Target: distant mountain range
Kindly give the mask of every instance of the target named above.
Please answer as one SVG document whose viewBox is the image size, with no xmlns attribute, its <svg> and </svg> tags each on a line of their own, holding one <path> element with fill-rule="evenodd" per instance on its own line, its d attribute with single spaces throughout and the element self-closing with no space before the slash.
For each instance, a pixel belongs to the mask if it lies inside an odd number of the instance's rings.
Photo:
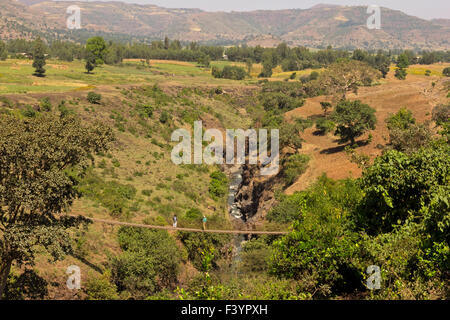
<svg viewBox="0 0 450 320">
<path fill-rule="evenodd" d="M 253 45 L 271 46 L 283 41 L 291 45 L 301 45 L 311 47 L 324 47 L 329 45 L 346 48 L 385 49 L 405 48 L 414 49 L 450 49 L 450 20 L 446 19 L 426 20 L 411 16 L 399 11 L 386 8 L 381 8 L 381 30 L 369 30 L 366 25 L 368 16 L 367 7 L 354 6 L 319 5 L 309 9 L 267 10 L 244 12 L 208 12 L 197 9 L 171 9 L 150 5 L 127 4 L 120 2 L 94 2 L 26 0 L 0 0 L 0 38 L 31 37 L 36 34 L 44 34 L 48 38 L 68 38 L 99 33 L 110 37 L 160 39 L 166 36 L 184 41 L 193 41 L 223 43 L 247 43 Z M 72 4 L 81 7 L 81 22 L 83 30 L 68 32 L 65 27 L 67 17 L 66 8 Z"/>
</svg>

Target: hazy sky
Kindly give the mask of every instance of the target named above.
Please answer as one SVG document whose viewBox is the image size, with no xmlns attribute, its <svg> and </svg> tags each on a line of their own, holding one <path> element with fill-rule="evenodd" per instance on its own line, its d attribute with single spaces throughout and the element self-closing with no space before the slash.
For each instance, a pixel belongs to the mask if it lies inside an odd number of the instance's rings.
<svg viewBox="0 0 450 320">
<path fill-rule="evenodd" d="M 125 2 L 144 4 L 153 4 L 170 8 L 198 8 L 209 11 L 241 11 L 261 9 L 275 9 L 298 8 L 305 9 L 320 3 L 347 5 L 368 5 L 373 4 L 400 10 L 406 13 L 426 19 L 437 18 L 446 18 L 450 19 L 450 0 L 430 0 L 426 1 L 420 0 L 373 0 L 369 1 L 359 0 L 269 0 L 119 0 Z"/>
</svg>

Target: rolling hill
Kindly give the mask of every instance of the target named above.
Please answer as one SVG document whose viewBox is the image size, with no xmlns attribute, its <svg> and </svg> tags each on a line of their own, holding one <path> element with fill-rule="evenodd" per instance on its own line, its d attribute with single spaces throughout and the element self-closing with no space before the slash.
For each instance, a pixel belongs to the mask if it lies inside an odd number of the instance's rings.
<svg viewBox="0 0 450 320">
<path fill-rule="evenodd" d="M 323 47 L 329 45 L 336 47 L 378 49 L 408 48 L 413 49 L 448 49 L 450 42 L 450 29 L 448 20 L 440 19 L 429 21 L 408 15 L 400 11 L 382 8 L 382 30 L 369 30 L 366 26 L 368 15 L 364 6 L 351 6 L 319 5 L 306 10 L 298 9 L 268 11 L 264 10 L 245 12 L 208 12 L 197 9 L 171 9 L 150 5 L 127 4 L 120 2 L 92 2 L 21 0 L 27 7 L 15 0 L 10 1 L 0 0 L 0 4 L 7 3 L 7 8 L 3 4 L 1 18 L 4 19 L 3 12 L 20 12 L 19 17 L 23 17 L 24 21 L 31 20 L 26 16 L 30 12 L 40 12 L 40 20 L 47 25 L 47 29 L 37 26 L 39 31 L 47 31 L 52 28 L 56 30 L 65 29 L 66 17 L 65 10 L 70 5 L 78 5 L 81 9 L 83 31 L 93 32 L 159 39 L 167 35 L 171 38 L 192 41 L 230 43 L 245 43 L 271 45 L 284 41 L 291 45 L 301 45 L 311 47 Z M 23 25 L 32 28 L 32 24 L 24 23 Z M 4 27 L 1 33 L 3 38 L 5 33 Z M 268 37 L 274 41 L 267 41 Z"/>
</svg>

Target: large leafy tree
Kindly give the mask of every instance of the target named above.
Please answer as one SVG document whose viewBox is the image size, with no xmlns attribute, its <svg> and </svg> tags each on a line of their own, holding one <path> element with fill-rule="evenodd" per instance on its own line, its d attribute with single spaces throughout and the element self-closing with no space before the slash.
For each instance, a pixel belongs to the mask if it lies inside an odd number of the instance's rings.
<svg viewBox="0 0 450 320">
<path fill-rule="evenodd" d="M 335 110 L 333 113 L 332 118 L 337 125 L 337 128 L 335 134 L 340 136 L 342 144 L 350 141 L 353 146 L 355 143 L 355 139 L 361 136 L 366 132 L 374 129 L 377 121 L 375 115 L 376 110 L 358 100 L 354 101 L 343 100 L 337 105 Z"/>
<path fill-rule="evenodd" d="M 46 69 L 45 71 L 44 67 L 46 64 L 46 56 L 45 58 L 46 51 L 46 47 L 43 41 L 42 41 L 39 36 L 34 42 L 33 49 L 33 63 L 32 65 L 34 69 L 35 67 L 35 71 L 34 75 L 40 77 L 44 77 L 45 75 Z"/>
<path fill-rule="evenodd" d="M 70 240 L 67 228 L 81 224 L 82 219 L 68 218 L 61 215 L 79 195 L 76 188 L 80 178 L 87 167 L 92 153 L 105 150 L 112 139 L 112 131 L 100 124 L 86 126 L 78 119 L 72 116 L 61 117 L 53 114 L 47 114 L 32 118 L 20 118 L 13 115 L 0 115 L 0 297 L 2 297 L 12 264 L 20 265 L 33 265 L 37 246 L 44 247 L 55 260 L 61 258 L 71 250 Z"/>
<path fill-rule="evenodd" d="M 88 73 L 93 70 L 96 66 L 101 65 L 104 63 L 107 52 L 107 47 L 106 43 L 102 37 L 93 37 L 87 40 L 86 47 L 86 69 Z"/>
<path fill-rule="evenodd" d="M 380 78 L 381 76 L 379 72 L 364 62 L 353 60 L 341 60 L 329 66 L 326 72 L 323 72 L 319 78 L 320 85 L 327 90 L 327 93 L 335 98 L 335 100 L 345 100 L 348 92 L 357 93 L 359 86 L 371 84 L 374 80 Z"/>
<path fill-rule="evenodd" d="M 427 221 L 435 221 L 434 228 L 444 228 L 448 231 L 450 226 L 448 190 L 450 160 L 449 144 L 434 141 L 431 146 L 409 155 L 395 150 L 389 151 L 375 160 L 374 164 L 365 171 L 361 180 L 361 184 L 365 193 L 365 197 L 359 209 L 355 211 L 355 218 L 358 226 L 370 233 L 374 234 L 392 231 L 393 225 L 405 222 L 409 217 L 418 222 L 426 216 L 425 211 L 431 214 L 427 208 L 424 212 L 424 208 L 443 207 L 443 212 L 434 210 L 431 217 L 427 217 Z"/>
<path fill-rule="evenodd" d="M 407 54 L 403 53 L 404 54 L 400 54 L 397 60 L 397 68 L 395 73 L 395 77 L 396 77 L 400 80 L 405 80 L 407 75 L 407 71 L 406 71 L 410 64 L 410 61 Z"/>
</svg>

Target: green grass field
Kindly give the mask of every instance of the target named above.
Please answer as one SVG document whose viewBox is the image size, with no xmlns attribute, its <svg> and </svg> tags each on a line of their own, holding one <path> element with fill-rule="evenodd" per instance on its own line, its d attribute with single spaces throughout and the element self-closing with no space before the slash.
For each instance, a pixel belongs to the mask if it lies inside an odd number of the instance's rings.
<svg viewBox="0 0 450 320">
<path fill-rule="evenodd" d="M 210 69 L 199 67 L 196 63 L 167 61 L 151 61 L 151 67 L 145 66 L 139 61 L 126 61 L 121 65 L 116 66 L 104 65 L 97 67 L 91 75 L 85 72 L 83 61 L 65 62 L 48 59 L 46 67 L 46 77 L 41 78 L 33 76 L 32 60 L 9 59 L 0 63 L 0 94 L 13 93 L 63 92 L 77 90 L 90 90 L 92 86 L 107 85 L 135 85 L 151 82 L 174 82 L 187 85 L 192 84 L 194 77 L 197 84 L 225 85 L 232 85 L 238 83 L 237 81 L 212 78 Z M 224 66 L 228 62 L 216 62 L 212 64 Z"/>
</svg>

